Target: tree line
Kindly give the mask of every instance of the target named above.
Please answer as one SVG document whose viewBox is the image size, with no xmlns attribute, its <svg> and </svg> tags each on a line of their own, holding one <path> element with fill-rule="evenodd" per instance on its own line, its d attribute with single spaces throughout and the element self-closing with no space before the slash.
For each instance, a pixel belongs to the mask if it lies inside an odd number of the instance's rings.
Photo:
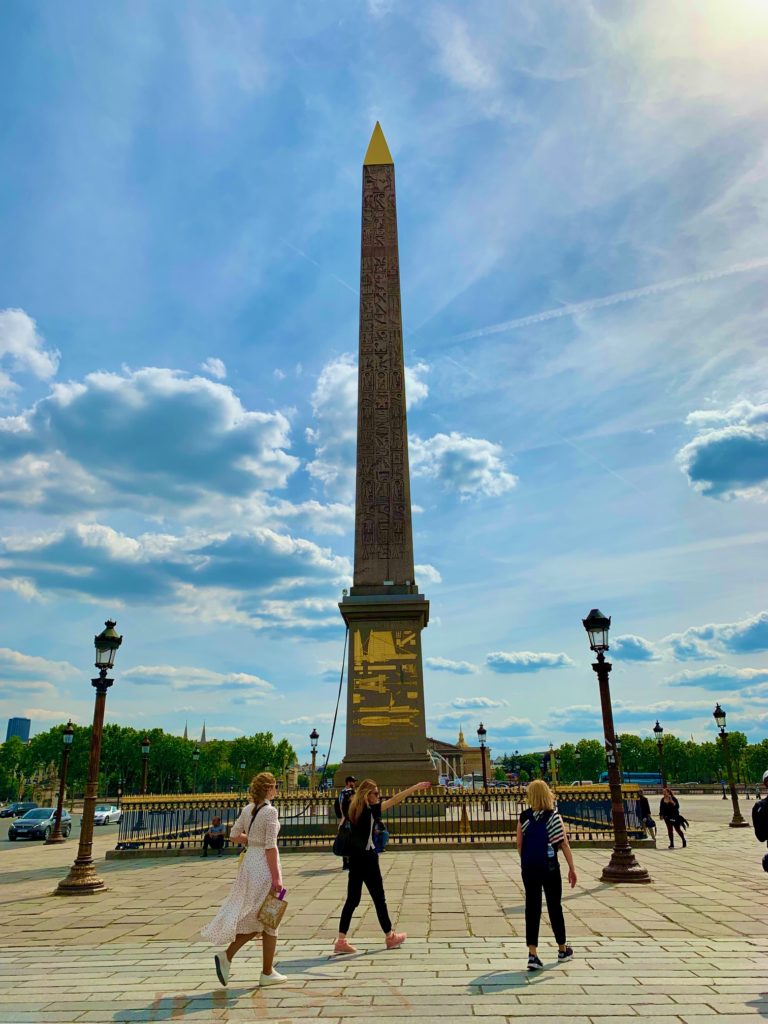
<svg viewBox="0 0 768 1024">
<path fill-rule="evenodd" d="M 201 745 L 157 729 L 140 732 L 132 728 L 109 723 L 103 729 L 98 794 L 105 798 L 117 796 L 118 788 L 126 795 L 140 793 L 143 763 L 141 745 L 145 734 L 150 740 L 147 793 L 240 791 L 258 771 L 268 770 L 279 776 L 296 761 L 295 751 L 286 738 L 276 741 L 270 731 L 230 740 L 212 739 Z M 36 735 L 26 744 L 14 736 L 0 746 L 0 796 L 6 800 L 31 799 L 52 780 L 57 780 L 62 754 L 64 724 Z M 75 726 L 68 767 L 67 792 L 74 797 L 82 794 L 86 785 L 92 727 Z M 192 757 L 196 748 L 199 752 L 198 762 Z"/>
<path fill-rule="evenodd" d="M 669 783 L 716 783 L 727 778 L 722 743 L 718 740 L 696 742 L 665 733 L 663 743 L 664 774 Z M 557 772 L 559 782 L 568 783 L 581 779 L 596 782 L 607 767 L 604 744 L 595 739 L 581 739 L 575 743 L 564 743 L 555 752 L 559 765 Z M 728 741 L 735 781 L 739 783 L 757 783 L 768 768 L 768 738 L 756 743 L 749 743 L 745 734 L 738 731 L 728 732 Z M 661 767 L 656 739 L 639 737 L 630 733 L 621 733 L 618 738 L 620 743 L 619 760 L 622 771 L 645 772 L 659 772 Z M 502 762 L 504 772 L 519 772 L 522 782 L 540 776 L 544 752 L 520 754 L 503 754 Z M 546 776 L 550 775 L 550 754 L 546 752 Z"/>
</svg>

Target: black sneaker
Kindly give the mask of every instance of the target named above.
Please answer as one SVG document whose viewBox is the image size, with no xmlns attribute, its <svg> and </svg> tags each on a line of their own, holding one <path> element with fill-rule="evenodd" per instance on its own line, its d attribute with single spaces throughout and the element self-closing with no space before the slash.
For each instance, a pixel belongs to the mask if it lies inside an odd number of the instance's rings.
<svg viewBox="0 0 768 1024">
<path fill-rule="evenodd" d="M 538 970 L 543 969 L 543 964 L 541 960 L 536 956 L 531 954 L 528 958 L 527 967 L 528 971 L 534 971 Z"/>
<path fill-rule="evenodd" d="M 572 958 L 574 954 L 572 947 L 566 946 L 566 950 L 558 950 L 558 961 L 564 961 L 568 960 Z"/>
</svg>

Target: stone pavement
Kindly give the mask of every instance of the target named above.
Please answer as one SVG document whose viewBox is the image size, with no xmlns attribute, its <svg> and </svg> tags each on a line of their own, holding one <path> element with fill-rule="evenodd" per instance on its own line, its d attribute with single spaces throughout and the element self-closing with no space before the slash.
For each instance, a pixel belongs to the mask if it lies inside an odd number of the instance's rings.
<svg viewBox="0 0 768 1024">
<path fill-rule="evenodd" d="M 643 850 L 642 859 L 654 878 L 652 886 L 606 886 L 598 881 L 607 850 L 576 850 L 579 885 L 565 897 L 566 920 L 576 959 L 559 966 L 545 917 L 540 952 L 548 968 L 535 976 L 525 972 L 523 900 L 516 852 L 490 849 L 385 854 L 381 863 L 392 917 L 410 936 L 402 949 L 386 952 L 370 903 L 365 894 L 351 936 L 361 953 L 341 960 L 329 958 L 346 881 L 332 854 L 284 853 L 283 871 L 291 902 L 281 932 L 278 957 L 291 982 L 273 990 L 259 991 L 260 948 L 247 946 L 234 962 L 228 988 L 220 988 L 213 972 L 210 947 L 199 940 L 198 930 L 217 909 L 237 868 L 233 858 L 100 862 L 99 869 L 110 891 L 87 899 L 56 898 L 49 895 L 74 855 L 74 848 L 22 844 L 3 855 L 0 891 L 5 926 L 0 939 L 0 1022 L 50 1022 L 314 1020 L 353 1021 L 412 1018 L 426 1021 L 477 1016 L 489 1024 L 522 1018 L 608 1024 L 632 1017 L 687 1023 L 716 1015 L 726 1024 L 768 1017 L 768 878 L 761 868 L 762 850 L 750 830 L 727 829 L 731 804 L 710 796 L 685 799 L 682 808 L 692 823 L 688 850 Z M 99 835 L 96 848 L 102 855 L 108 839 Z"/>
</svg>

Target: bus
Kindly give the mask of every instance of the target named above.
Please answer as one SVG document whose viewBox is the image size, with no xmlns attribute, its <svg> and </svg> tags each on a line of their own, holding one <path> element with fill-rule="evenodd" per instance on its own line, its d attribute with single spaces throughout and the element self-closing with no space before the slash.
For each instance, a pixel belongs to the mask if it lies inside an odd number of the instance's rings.
<svg viewBox="0 0 768 1024">
<path fill-rule="evenodd" d="M 621 776 L 622 782 L 626 784 L 633 784 L 655 786 L 662 786 L 662 775 L 658 772 L 640 772 L 622 771 Z M 604 770 L 599 777 L 599 782 L 602 784 L 609 783 L 608 772 Z"/>
</svg>

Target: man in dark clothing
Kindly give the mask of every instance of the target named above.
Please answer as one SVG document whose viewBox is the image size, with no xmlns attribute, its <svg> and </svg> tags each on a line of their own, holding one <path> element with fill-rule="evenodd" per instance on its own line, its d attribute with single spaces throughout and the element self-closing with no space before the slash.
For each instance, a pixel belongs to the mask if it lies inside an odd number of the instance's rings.
<svg viewBox="0 0 768 1024">
<path fill-rule="evenodd" d="M 205 834 L 203 838 L 203 850 L 202 857 L 208 857 L 208 847 L 217 850 L 219 857 L 221 855 L 225 840 L 226 829 L 222 823 L 221 818 L 217 816 L 212 819 L 212 823 L 209 829 Z"/>
<path fill-rule="evenodd" d="M 346 777 L 344 789 L 342 789 L 334 802 L 334 809 L 336 816 L 339 821 L 348 817 L 348 810 L 351 799 L 354 794 L 357 781 L 355 777 L 350 775 Z M 349 870 L 349 859 L 345 856 L 342 860 L 342 870 Z"/>
<path fill-rule="evenodd" d="M 636 814 L 639 820 L 644 826 L 654 840 L 656 836 L 656 824 L 652 816 L 649 801 L 641 789 L 639 795 L 636 801 Z"/>
</svg>

